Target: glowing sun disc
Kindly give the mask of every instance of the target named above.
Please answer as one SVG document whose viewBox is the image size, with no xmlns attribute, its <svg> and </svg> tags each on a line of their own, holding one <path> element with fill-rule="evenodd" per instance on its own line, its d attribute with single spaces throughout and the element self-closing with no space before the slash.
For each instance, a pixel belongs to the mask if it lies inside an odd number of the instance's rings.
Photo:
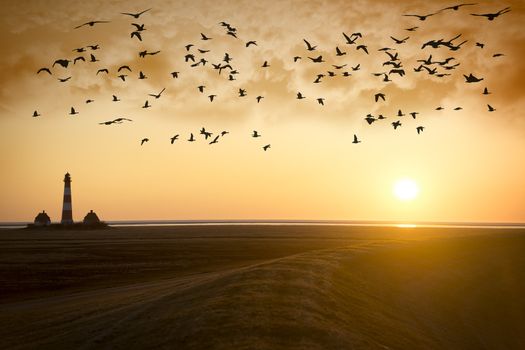
<svg viewBox="0 0 525 350">
<path fill-rule="evenodd" d="M 416 182 L 410 179 L 403 179 L 396 182 L 393 189 L 394 194 L 399 200 L 406 201 L 412 200 L 416 198 L 419 192 L 419 188 Z"/>
</svg>

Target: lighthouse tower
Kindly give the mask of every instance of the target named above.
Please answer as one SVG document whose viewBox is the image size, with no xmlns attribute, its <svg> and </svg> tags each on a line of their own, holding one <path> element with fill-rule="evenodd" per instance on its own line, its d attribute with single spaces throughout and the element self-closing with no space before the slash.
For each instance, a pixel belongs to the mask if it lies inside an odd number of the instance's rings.
<svg viewBox="0 0 525 350">
<path fill-rule="evenodd" d="M 64 180 L 64 187 L 63 206 L 61 222 L 61 224 L 73 224 L 72 210 L 71 189 L 71 181 L 70 174 L 66 172 Z"/>
</svg>

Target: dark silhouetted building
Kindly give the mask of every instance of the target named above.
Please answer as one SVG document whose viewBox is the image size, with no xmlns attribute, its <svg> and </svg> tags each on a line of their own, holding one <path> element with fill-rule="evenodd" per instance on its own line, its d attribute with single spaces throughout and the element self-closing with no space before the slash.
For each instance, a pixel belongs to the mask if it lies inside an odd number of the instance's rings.
<svg viewBox="0 0 525 350">
<path fill-rule="evenodd" d="M 51 223 L 50 217 L 48 215 L 45 211 L 44 209 L 43 211 L 36 216 L 34 221 L 34 225 L 37 226 L 49 226 Z"/>
<path fill-rule="evenodd" d="M 100 221 L 96 213 L 91 210 L 90 211 L 84 218 L 83 223 L 85 225 L 99 225 L 100 223 Z"/>
</svg>

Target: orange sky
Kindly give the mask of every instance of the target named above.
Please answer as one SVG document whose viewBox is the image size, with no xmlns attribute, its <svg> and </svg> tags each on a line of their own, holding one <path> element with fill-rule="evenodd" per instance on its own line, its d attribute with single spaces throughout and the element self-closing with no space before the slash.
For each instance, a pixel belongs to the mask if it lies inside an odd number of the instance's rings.
<svg viewBox="0 0 525 350">
<path fill-rule="evenodd" d="M 444 221 L 525 222 L 525 122 L 524 115 L 525 43 L 523 29 L 525 4 L 521 1 L 479 1 L 477 5 L 443 11 L 422 21 L 402 14 L 428 14 L 456 3 L 445 1 L 330 1 L 53 1 L 12 2 L 0 13 L 0 35 L 4 53 L 0 58 L 3 83 L 0 88 L 0 192 L 0 221 L 30 221 L 44 208 L 55 222 L 60 219 L 64 172 L 72 173 L 73 219 L 80 220 L 92 208 L 105 220 L 174 219 L 307 219 Z M 431 54 L 436 61 L 452 56 L 460 65 L 441 78 L 413 70 Z M 392 195 L 392 185 L 403 177 L 413 178 L 420 186 L 420 195 L 413 201 L 401 202 Z M 391 74 L 388 83 L 370 73 L 389 71 L 392 67 L 382 65 L 390 58 L 378 49 L 385 47 L 396 49 L 407 75 Z M 461 33 L 455 44 L 468 40 L 457 52 L 445 47 L 420 49 L 428 40 L 448 40 Z M 235 81 L 228 81 L 228 68 L 220 74 L 210 66 L 221 62 L 226 51 L 230 54 L 232 68 L 239 72 Z M 209 61 L 206 66 L 192 67 L 184 61 L 185 45 L 192 43 L 190 52 Z M 212 146 L 198 133 L 202 126 L 216 135 L 225 129 L 231 132 Z M 57 59 L 88 58 L 92 52 L 100 61 L 71 63 L 66 69 L 52 63 Z M 469 15 L 495 12 L 510 5 L 511 11 L 493 20 Z M 141 41 L 130 37 L 133 23 L 146 24 Z M 346 44 L 342 33 L 362 32 L 356 46 Z M 117 68 L 124 64 L 132 67 L 125 82 L 117 78 Z M 121 116 L 134 121 L 116 125 L 98 124 Z M 99 43 L 101 49 L 77 54 L 73 49 Z M 318 73 L 337 72 L 337 77 L 324 77 L 319 85 L 312 83 Z M 227 35 L 221 20 L 236 28 L 237 39 Z M 369 126 L 364 119 L 367 114 L 387 116 Z M 485 78 L 482 82 L 467 84 L 462 74 Z M 138 12 L 153 7 L 136 20 L 120 12 Z M 111 22 L 72 29 L 91 20 L 106 20 Z M 158 55 L 139 58 L 138 51 L 161 51 Z M 384 92 L 387 101 L 374 102 L 374 93 Z M 303 38 L 317 46 L 316 51 L 307 52 Z M 324 56 L 325 63 L 312 63 L 308 57 Z M 358 44 L 366 44 L 370 54 L 355 49 Z M 40 67 L 49 67 L 53 74 L 36 73 Z M 389 37 L 411 38 L 399 45 Z M 404 124 L 395 131 L 390 123 L 398 120 Z M 159 100 L 147 95 L 156 93 L 166 88 Z M 257 46 L 244 47 L 248 40 L 257 40 Z M 138 80 L 138 71 L 143 71 L 149 79 Z M 238 89 L 246 89 L 247 97 L 238 97 Z M 336 46 L 348 54 L 336 57 Z M 171 78 L 172 70 L 181 72 L 178 79 Z M 363 142 L 352 145 L 354 133 Z M 151 141 L 140 147 L 140 140 L 147 137 Z M 186 142 L 191 132 L 198 141 Z M 169 137 L 181 135 L 172 146 Z M 80 114 L 67 115 L 73 106 Z M 407 113 L 420 112 L 414 121 Z M 331 65 L 348 64 L 339 71 Z M 211 103 L 207 97 L 211 93 L 218 97 Z M 203 42 L 200 32 L 213 39 Z M 203 95 L 196 88 L 200 85 L 206 85 Z M 152 108 L 140 108 L 147 99 Z M 72 76 L 65 84 L 56 79 Z M 112 103 L 112 95 L 117 95 L 121 101 Z M 254 129 L 263 136 L 251 138 Z M 297 91 L 307 97 L 297 101 Z M 351 72 L 351 77 L 340 76 L 343 71 Z M 426 127 L 418 136 L 416 126 Z M 481 95 L 485 86 L 492 94 Z M 109 74 L 95 72 L 107 67 Z M 488 113 L 487 103 L 497 109 Z M 271 65 L 267 68 L 260 67 L 265 60 Z M 408 115 L 396 117 L 399 109 Z M 325 98 L 323 107 L 315 99 Z M 413 33 L 404 29 L 419 26 Z M 42 115 L 33 119 L 35 109 Z M 272 144 L 266 153 L 261 147 Z M 258 104 L 255 96 L 265 96 Z M 197 49 L 211 50 L 200 54 Z"/>
</svg>

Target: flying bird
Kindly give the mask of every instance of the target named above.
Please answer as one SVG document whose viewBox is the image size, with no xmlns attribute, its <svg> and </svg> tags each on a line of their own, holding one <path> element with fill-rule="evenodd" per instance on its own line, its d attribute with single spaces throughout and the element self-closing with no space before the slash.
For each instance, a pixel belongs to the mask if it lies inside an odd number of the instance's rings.
<svg viewBox="0 0 525 350">
<path fill-rule="evenodd" d="M 322 98 L 317 98 L 317 101 L 319 104 L 324 106 L 324 100 L 326 99 Z"/>
<path fill-rule="evenodd" d="M 92 54 L 90 54 L 90 62 L 99 62 L 99 60 Z"/>
<path fill-rule="evenodd" d="M 105 69 L 99 69 L 96 74 L 97 75 L 100 73 L 104 73 L 109 74 L 109 73 L 108 69 L 104 68 Z"/>
<path fill-rule="evenodd" d="M 456 5 L 455 5 L 444 8 L 438 11 L 439 12 L 447 10 L 451 10 L 458 11 L 460 7 L 467 6 L 477 5 L 477 3 L 464 3 Z"/>
<path fill-rule="evenodd" d="M 52 67 L 53 67 L 57 64 L 58 64 L 63 67 L 66 68 L 68 67 L 68 65 L 71 61 L 67 59 L 58 59 L 53 63 Z"/>
<path fill-rule="evenodd" d="M 210 100 L 210 102 L 213 102 L 214 98 L 218 95 L 213 94 L 211 95 L 208 96 L 208 97 Z"/>
<path fill-rule="evenodd" d="M 394 128 L 394 130 L 401 126 L 403 124 L 399 121 L 396 121 L 391 123 Z"/>
<path fill-rule="evenodd" d="M 305 43 L 307 47 L 308 52 L 309 51 L 313 51 L 315 50 L 317 46 L 312 46 L 307 40 L 303 39 L 303 40 Z"/>
<path fill-rule="evenodd" d="M 510 7 L 507 7 L 495 13 L 479 14 L 470 14 L 473 16 L 480 16 L 485 17 L 490 21 L 494 20 L 496 18 L 501 15 L 510 11 Z"/>
<path fill-rule="evenodd" d="M 423 21 L 427 19 L 427 18 L 436 14 L 437 13 L 433 13 L 425 15 L 409 14 L 405 14 L 402 16 L 416 17 L 421 21 Z"/>
<path fill-rule="evenodd" d="M 336 46 L 336 56 L 342 56 L 347 54 L 347 53 L 340 50 L 339 47 Z"/>
<path fill-rule="evenodd" d="M 112 95 L 113 99 L 111 100 L 114 102 L 119 102 L 120 100 L 116 95 Z"/>
<path fill-rule="evenodd" d="M 245 45 L 245 47 L 249 47 L 251 45 L 257 46 L 257 45 L 256 41 L 248 41 Z"/>
<path fill-rule="evenodd" d="M 304 99 L 305 98 L 300 91 L 299 93 L 298 91 L 296 99 Z"/>
<path fill-rule="evenodd" d="M 149 108 L 152 106 L 148 104 L 150 103 L 149 102 L 147 99 L 142 107 L 143 108 Z"/>
<path fill-rule="evenodd" d="M 464 75 L 464 76 L 466 80 L 466 83 L 475 83 L 483 80 L 485 78 L 479 78 L 475 77 L 472 73 L 468 75 L 470 76 Z"/>
<path fill-rule="evenodd" d="M 200 92 L 203 93 L 205 87 L 206 86 L 202 85 L 197 87 Z"/>
<path fill-rule="evenodd" d="M 488 95 L 491 94 L 488 90 L 488 89 L 489 88 L 485 87 L 482 94 L 484 95 Z"/>
<path fill-rule="evenodd" d="M 151 10 L 153 8 L 148 8 L 150 9 L 147 9 L 138 13 L 121 13 L 121 14 L 130 16 L 136 19 L 137 19 L 143 14 Z"/>
<path fill-rule="evenodd" d="M 175 71 L 170 73 L 172 76 L 172 78 L 178 78 L 179 71 L 178 73 L 178 71 Z"/>
<path fill-rule="evenodd" d="M 493 108 L 490 104 L 487 104 L 488 110 L 490 112 L 492 112 L 496 110 L 497 109 Z"/>
<path fill-rule="evenodd" d="M 52 74 L 49 68 L 43 67 L 44 68 L 40 68 L 37 72 L 37 74 L 41 73 L 42 72 L 46 72 L 51 75 L 52 75 Z"/>
<path fill-rule="evenodd" d="M 356 47 L 356 51 L 357 50 L 361 49 L 362 50 L 367 54 L 369 54 L 368 49 L 367 51 L 367 46 L 363 45 L 359 45 Z"/>
<path fill-rule="evenodd" d="M 179 135 L 180 134 L 177 134 L 170 138 L 171 142 L 171 144 L 175 144 L 173 143 L 178 139 Z"/>
<path fill-rule="evenodd" d="M 71 79 L 71 76 L 70 76 L 66 78 L 57 78 L 59 81 L 63 83 L 66 82 Z"/>
<path fill-rule="evenodd" d="M 319 56 L 315 58 L 309 57 L 308 57 L 312 62 L 316 63 L 320 63 L 325 62 L 322 57 L 322 55 Z"/>
<path fill-rule="evenodd" d="M 394 40 L 395 43 L 398 44 L 406 43 L 406 39 L 407 40 L 410 38 L 408 37 L 402 39 L 398 39 L 392 36 L 389 37 L 393 40 Z"/>
<path fill-rule="evenodd" d="M 85 58 L 82 56 L 78 56 L 80 57 L 76 57 L 73 61 L 73 62 L 75 65 L 77 61 L 81 61 L 85 62 Z"/>
<path fill-rule="evenodd" d="M 142 39 L 141 35 L 139 31 L 133 31 L 130 36 L 132 39 L 134 36 L 136 37 L 140 40 L 138 41 L 142 41 Z"/>
<path fill-rule="evenodd" d="M 128 76 L 126 75 L 123 74 L 116 76 L 121 79 L 123 81 L 125 81 L 125 78 Z"/>
<path fill-rule="evenodd" d="M 358 139 L 356 134 L 353 135 L 353 139 L 352 143 L 355 144 L 362 142 L 359 140 Z"/>
<path fill-rule="evenodd" d="M 217 135 L 210 143 L 209 141 L 209 145 L 211 145 L 217 143 L 218 143 L 218 138 L 219 140 L 220 135 Z"/>
<path fill-rule="evenodd" d="M 213 39 L 209 37 L 208 37 L 202 33 L 200 33 L 201 35 L 201 40 L 205 41 Z"/>
<path fill-rule="evenodd" d="M 261 136 L 255 129 L 252 134 L 252 137 L 257 138 L 257 137 L 261 137 Z"/>
<path fill-rule="evenodd" d="M 265 98 L 263 97 L 265 96 L 258 96 L 256 97 L 257 103 L 260 103 L 261 99 Z"/>
<path fill-rule="evenodd" d="M 109 23 L 109 21 L 90 21 L 88 22 L 87 22 L 74 28 L 75 29 L 77 29 L 87 25 L 92 27 L 96 24 L 101 23 Z"/>
<path fill-rule="evenodd" d="M 419 135 L 422 131 L 423 133 L 424 128 L 423 126 L 419 126 L 415 128 L 417 129 L 416 130 Z"/>
<path fill-rule="evenodd" d="M 267 151 L 271 146 L 272 145 L 268 144 L 262 147 L 264 151 Z"/>
<path fill-rule="evenodd" d="M 77 112 L 72 106 L 69 114 L 70 115 L 80 114 L 78 113 L 80 112 Z"/>
<path fill-rule="evenodd" d="M 164 88 L 157 94 L 147 94 L 150 96 L 155 97 L 153 98 L 158 99 L 162 96 L 161 95 L 165 90 L 165 88 Z"/>
<path fill-rule="evenodd" d="M 87 104 L 94 102 L 94 100 L 90 99 L 89 99 L 84 102 Z"/>
<path fill-rule="evenodd" d="M 192 132 L 190 135 L 190 138 L 186 141 L 190 142 L 192 142 L 196 141 Z"/>
<path fill-rule="evenodd" d="M 138 32 L 147 30 L 145 28 L 145 24 L 141 24 L 133 23 L 131 24 L 136 27 L 136 31 Z"/>
<path fill-rule="evenodd" d="M 35 110 L 32 116 L 33 117 L 38 117 L 42 115 L 40 114 Z"/>
<path fill-rule="evenodd" d="M 137 79 L 147 79 L 147 76 L 145 75 L 144 74 L 142 71 L 139 71 L 139 78 Z"/>
<path fill-rule="evenodd" d="M 378 101 L 380 98 L 384 100 L 382 101 L 386 101 L 385 98 L 385 94 L 381 93 L 378 93 L 374 95 L 375 101 L 375 102 L 379 102 Z"/>
<path fill-rule="evenodd" d="M 267 61 L 264 61 L 263 65 L 261 67 L 265 68 L 270 67 L 270 66 Z"/>
<path fill-rule="evenodd" d="M 142 146 L 143 144 L 149 141 L 149 139 L 147 138 L 143 138 L 141 141 L 140 145 Z"/>
</svg>

